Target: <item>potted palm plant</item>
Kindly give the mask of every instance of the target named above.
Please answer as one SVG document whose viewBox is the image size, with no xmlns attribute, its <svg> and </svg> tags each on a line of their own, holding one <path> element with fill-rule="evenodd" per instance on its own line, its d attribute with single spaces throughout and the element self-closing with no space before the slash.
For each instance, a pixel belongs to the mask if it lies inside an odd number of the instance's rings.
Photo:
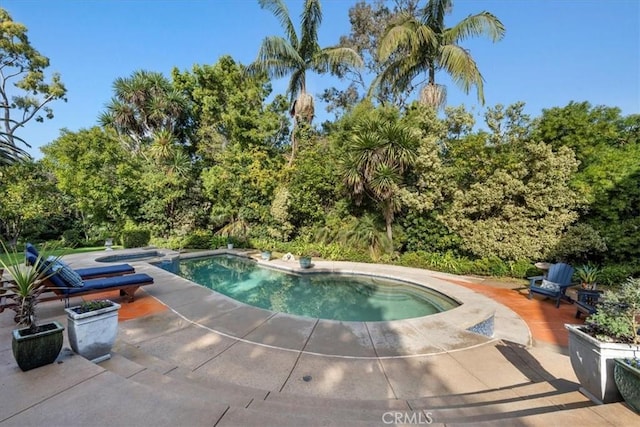
<svg viewBox="0 0 640 427">
<path fill-rule="evenodd" d="M 96 300 L 94 301 L 87 301 L 78 306 L 66 308 L 68 327 L 68 338 L 72 349 L 78 354 L 96 363 L 109 359 L 111 356 L 110 352 L 117 336 L 118 326 L 118 311 L 122 306 L 110 300 Z"/>
<path fill-rule="evenodd" d="M 54 321 L 41 324 L 37 323 L 36 308 L 41 293 L 45 290 L 44 281 L 54 274 L 51 268 L 52 264 L 44 254 L 44 249 L 32 264 L 27 266 L 16 250 L 8 251 L 3 241 L 2 248 L 7 255 L 8 261 L 0 259 L 0 263 L 10 276 L 7 287 L 7 297 L 13 300 L 12 307 L 16 314 L 15 318 L 20 328 L 12 330 L 12 349 L 13 355 L 19 367 L 25 371 L 55 362 L 62 347 L 64 327 L 58 322 Z"/>
<path fill-rule="evenodd" d="M 596 403 L 609 403 L 622 400 L 614 379 L 614 373 L 615 359 L 635 359 L 640 358 L 640 333 L 639 329 L 640 309 L 640 278 L 630 278 L 617 289 L 605 291 L 602 301 L 598 304 L 597 311 L 588 317 L 585 325 L 565 325 L 569 333 L 569 353 L 572 366 L 581 386 L 581 391 Z"/>
</svg>

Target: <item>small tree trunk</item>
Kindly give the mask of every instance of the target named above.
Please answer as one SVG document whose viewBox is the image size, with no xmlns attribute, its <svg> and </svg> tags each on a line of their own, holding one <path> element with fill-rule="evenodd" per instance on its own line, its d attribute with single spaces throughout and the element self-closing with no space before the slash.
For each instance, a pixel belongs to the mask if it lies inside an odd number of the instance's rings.
<svg viewBox="0 0 640 427">
<path fill-rule="evenodd" d="M 296 118 L 294 118 L 294 126 L 291 135 L 291 155 L 288 164 L 290 166 L 292 166 L 294 160 L 296 149 L 296 143 L 297 145 L 296 137 L 295 135 L 298 127 Z"/>
</svg>

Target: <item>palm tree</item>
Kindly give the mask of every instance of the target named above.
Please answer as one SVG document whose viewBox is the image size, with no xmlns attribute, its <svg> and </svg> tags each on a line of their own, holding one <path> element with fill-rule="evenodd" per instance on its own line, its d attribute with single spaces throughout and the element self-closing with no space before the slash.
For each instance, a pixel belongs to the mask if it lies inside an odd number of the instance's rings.
<svg viewBox="0 0 640 427">
<path fill-rule="evenodd" d="M 166 131 L 177 137 L 182 132 L 187 120 L 187 102 L 183 95 L 174 89 L 170 81 L 160 73 L 141 70 L 134 72 L 130 78 L 118 78 L 112 83 L 115 95 L 107 106 L 107 111 L 99 117 L 99 121 L 102 126 L 114 128 L 121 135 L 127 136 L 130 140 L 131 148 L 135 151 L 139 151 L 143 145 L 150 143 L 158 132 Z"/>
<path fill-rule="evenodd" d="M 263 41 L 255 61 L 248 69 L 252 74 L 266 72 L 269 77 L 278 79 L 290 75 L 289 84 L 287 90 L 292 104 L 290 113 L 294 120 L 294 128 L 291 139 L 292 147 L 291 164 L 295 155 L 295 134 L 299 123 L 306 123 L 310 124 L 314 116 L 314 105 L 313 98 L 306 90 L 306 71 L 311 70 L 321 73 L 331 72 L 335 73 L 340 65 L 347 65 L 359 67 L 363 64 L 360 57 L 352 48 L 338 47 L 320 48 L 318 41 L 318 31 L 322 18 L 320 0 L 305 0 L 304 7 L 301 17 L 300 37 L 296 32 L 295 28 L 290 18 L 288 10 L 282 0 L 258 0 L 261 7 L 271 11 L 279 20 L 286 34 L 286 38 L 275 36 L 266 37 Z"/>
<path fill-rule="evenodd" d="M 476 86 L 478 101 L 484 105 L 483 78 L 469 51 L 457 44 L 470 37 L 485 35 L 495 42 L 503 38 L 506 29 L 497 17 L 485 11 L 467 17 L 451 28 L 444 27 L 444 16 L 452 10 L 453 0 L 429 0 L 418 16 L 407 13 L 401 14 L 398 20 L 387 28 L 379 46 L 379 56 L 382 61 L 388 61 L 388 66 L 374 82 L 370 92 L 385 84 L 390 84 L 399 92 L 414 89 L 412 83 L 417 76 L 423 73 L 427 74 L 426 84 L 422 88 L 420 94 L 420 102 L 440 109 L 446 103 L 446 87 L 436 84 L 435 75 L 440 69 L 448 73 L 456 84 L 467 94 L 472 86 Z"/>
<path fill-rule="evenodd" d="M 405 171 L 415 161 L 420 140 L 418 135 L 409 127 L 397 121 L 392 121 L 378 116 L 374 116 L 363 121 L 356 129 L 347 143 L 346 150 L 346 156 L 342 163 L 343 179 L 346 186 L 356 198 L 358 204 L 364 196 L 368 197 L 378 204 L 385 220 L 386 232 L 389 242 L 393 241 L 392 226 L 395 214 L 401 208 L 399 193 Z"/>
</svg>

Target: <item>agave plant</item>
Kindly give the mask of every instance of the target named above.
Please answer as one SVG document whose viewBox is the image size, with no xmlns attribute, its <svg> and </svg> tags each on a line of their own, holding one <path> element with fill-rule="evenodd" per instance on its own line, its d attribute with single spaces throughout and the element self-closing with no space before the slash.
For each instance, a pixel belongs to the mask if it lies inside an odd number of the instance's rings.
<svg viewBox="0 0 640 427">
<path fill-rule="evenodd" d="M 38 328 L 36 314 L 36 306 L 39 300 L 40 295 L 44 289 L 44 281 L 55 273 L 52 269 L 54 262 L 60 257 L 50 257 L 46 254 L 46 250 L 41 251 L 35 261 L 30 265 L 26 265 L 26 260 L 19 255 L 16 249 L 8 250 L 4 242 L 0 242 L 3 250 L 7 257 L 8 262 L 0 258 L 0 266 L 12 276 L 7 289 L 13 293 L 9 297 L 15 301 L 15 306 L 13 307 L 16 312 L 15 318 L 19 325 L 28 327 L 30 332 L 36 332 Z"/>
<path fill-rule="evenodd" d="M 592 264 L 586 264 L 580 266 L 576 268 L 576 274 L 582 284 L 583 288 L 592 290 L 595 289 L 600 272 L 600 268 Z"/>
</svg>

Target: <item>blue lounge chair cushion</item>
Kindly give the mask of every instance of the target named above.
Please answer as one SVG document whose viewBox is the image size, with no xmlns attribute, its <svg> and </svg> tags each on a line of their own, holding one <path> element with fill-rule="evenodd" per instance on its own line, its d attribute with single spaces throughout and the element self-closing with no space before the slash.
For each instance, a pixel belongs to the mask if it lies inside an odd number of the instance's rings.
<svg viewBox="0 0 640 427">
<path fill-rule="evenodd" d="M 96 267 L 80 268 L 74 270 L 84 279 L 92 277 L 97 277 L 111 275 L 121 275 L 135 273 L 135 268 L 128 264 L 115 264 L 113 265 Z"/>
<path fill-rule="evenodd" d="M 69 295 L 85 292 L 88 290 L 102 290 L 100 289 L 108 290 L 111 288 L 117 288 L 131 285 L 153 283 L 153 278 L 144 273 L 138 273 L 134 274 L 86 280 L 85 279 L 83 288 L 71 288 L 65 289 L 65 293 Z"/>
<path fill-rule="evenodd" d="M 114 265 L 73 269 L 83 280 L 99 277 L 107 276 L 128 274 L 135 273 L 135 268 L 128 264 L 114 264 Z M 60 264 L 69 268 L 72 268 L 62 260 L 52 256 L 47 259 L 49 261 L 55 261 L 56 264 Z"/>
<path fill-rule="evenodd" d="M 129 264 L 123 263 L 125 264 L 117 264 L 105 266 L 73 269 L 83 280 L 98 277 L 129 274 L 135 273 L 134 267 Z M 30 243 L 26 243 L 25 255 L 27 264 L 33 265 L 39 254 L 35 246 Z M 50 262 L 57 259 L 57 262 L 70 268 L 64 261 L 53 256 L 49 256 L 46 260 Z"/>
<path fill-rule="evenodd" d="M 26 248 L 25 252 L 33 254 L 36 258 L 39 256 L 39 253 L 35 247 L 35 246 L 30 243 L 26 243 Z"/>
</svg>

